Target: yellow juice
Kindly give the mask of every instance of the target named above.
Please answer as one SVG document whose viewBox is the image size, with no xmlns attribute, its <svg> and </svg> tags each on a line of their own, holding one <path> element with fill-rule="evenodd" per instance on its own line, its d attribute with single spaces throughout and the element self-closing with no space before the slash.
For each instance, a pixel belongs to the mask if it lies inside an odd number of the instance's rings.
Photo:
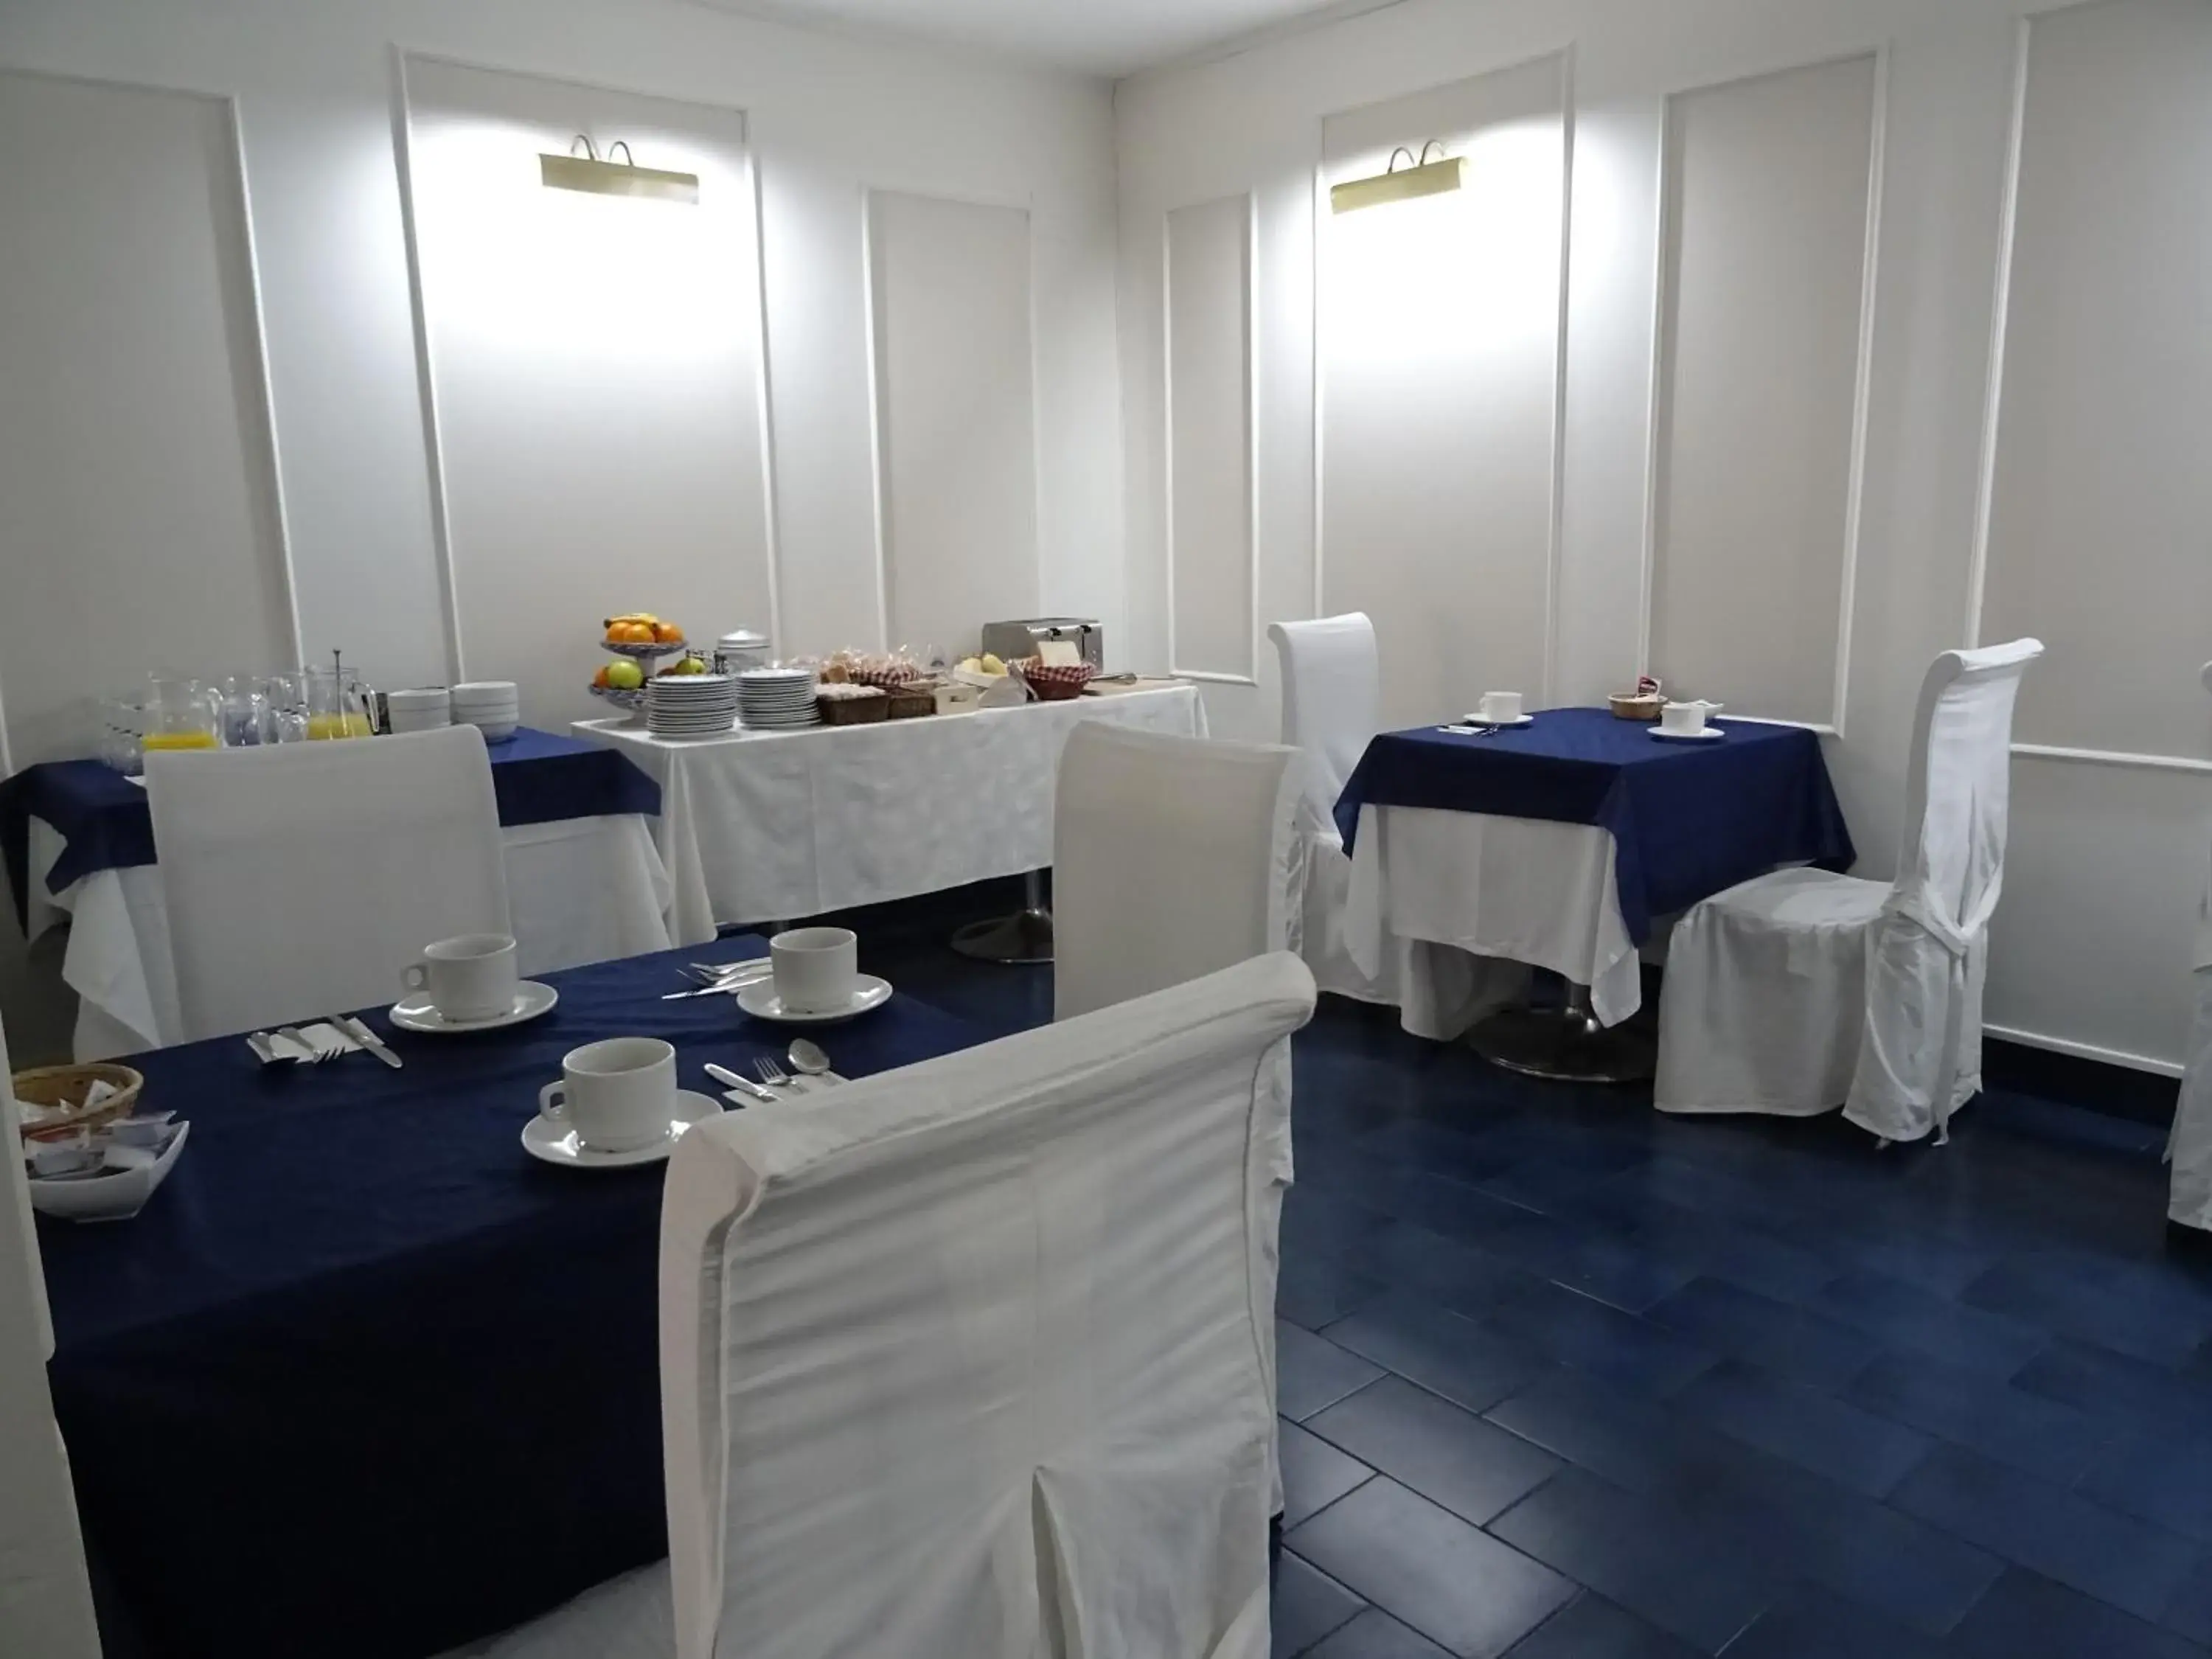
<svg viewBox="0 0 2212 1659">
<path fill-rule="evenodd" d="M 307 738 L 316 740 L 370 737 L 374 732 L 366 714 L 317 714 L 309 715 L 307 725 Z"/>
<path fill-rule="evenodd" d="M 217 738 L 212 732 L 148 732 L 143 738 L 142 746 L 145 751 L 168 750 L 210 750 L 218 747 Z"/>
</svg>

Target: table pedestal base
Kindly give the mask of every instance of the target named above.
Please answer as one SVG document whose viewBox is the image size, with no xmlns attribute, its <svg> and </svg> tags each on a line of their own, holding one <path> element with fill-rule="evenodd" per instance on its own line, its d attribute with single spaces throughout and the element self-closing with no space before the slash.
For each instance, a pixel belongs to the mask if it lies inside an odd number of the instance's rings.
<svg viewBox="0 0 2212 1659">
<path fill-rule="evenodd" d="M 1042 876 L 1032 871 L 1025 876 L 1024 908 L 1011 915 L 969 924 L 956 931 L 950 940 L 952 949 L 974 958 L 1007 964 L 1043 964 L 1054 961 L 1054 927 L 1052 915 L 1045 905 Z"/>
<path fill-rule="evenodd" d="M 1626 1083 L 1650 1079 L 1656 1070 L 1656 1044 L 1645 1033 L 1623 1026 L 1605 1028 L 1592 1013 L 1588 988 L 1571 985 L 1566 1006 L 1555 1009 L 1508 1008 L 1483 1021 L 1469 1033 L 1468 1042 L 1477 1053 L 1497 1066 L 1522 1073 L 1562 1081 L 1604 1084 Z"/>
</svg>

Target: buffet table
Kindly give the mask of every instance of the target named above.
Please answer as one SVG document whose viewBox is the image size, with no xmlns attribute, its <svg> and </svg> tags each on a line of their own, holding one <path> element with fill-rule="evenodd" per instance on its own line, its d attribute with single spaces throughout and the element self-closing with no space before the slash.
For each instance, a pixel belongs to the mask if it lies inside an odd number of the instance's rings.
<svg viewBox="0 0 2212 1659">
<path fill-rule="evenodd" d="M 62 975 L 81 999 L 73 1051 L 83 1061 L 173 1043 L 182 1036 L 161 883 L 144 789 L 94 760 L 33 765 L 0 783 L 0 844 L 19 922 L 30 940 L 67 918 L 70 925 Z M 672 888 L 647 823 L 660 802 L 649 778 L 594 745 L 526 728 L 489 751 L 501 823 L 512 922 L 524 974 L 533 974 L 711 939 L 714 932 L 673 933 L 668 921 Z"/>
<path fill-rule="evenodd" d="M 1205 716 L 1193 684 L 1167 684 L 1060 702 L 858 726 L 665 741 L 621 719 L 577 722 L 575 735 L 618 750 L 660 784 L 664 800 L 655 834 L 674 891 L 671 932 L 678 939 L 708 936 L 715 926 L 789 920 L 1041 869 L 1052 863 L 1052 805 L 1058 757 L 1070 729 L 1079 720 L 1105 720 L 1143 729 L 1203 736 Z"/>
</svg>

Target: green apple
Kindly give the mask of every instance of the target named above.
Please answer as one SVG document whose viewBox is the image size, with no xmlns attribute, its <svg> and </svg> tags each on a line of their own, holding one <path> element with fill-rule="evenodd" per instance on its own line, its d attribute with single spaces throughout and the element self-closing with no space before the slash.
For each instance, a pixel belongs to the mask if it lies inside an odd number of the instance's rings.
<svg viewBox="0 0 2212 1659">
<path fill-rule="evenodd" d="M 640 665 L 634 660 L 623 658 L 610 664 L 607 672 L 607 683 L 613 690 L 635 690 L 643 684 L 644 674 Z"/>
</svg>

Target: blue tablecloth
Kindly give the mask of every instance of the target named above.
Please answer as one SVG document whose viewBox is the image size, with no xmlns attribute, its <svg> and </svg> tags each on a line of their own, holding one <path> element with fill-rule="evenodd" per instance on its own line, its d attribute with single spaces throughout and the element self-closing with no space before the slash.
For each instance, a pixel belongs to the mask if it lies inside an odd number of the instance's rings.
<svg viewBox="0 0 2212 1659">
<path fill-rule="evenodd" d="M 181 1046 L 139 1056 L 148 1109 L 173 1109 L 192 1122 L 191 1141 L 145 1211 L 127 1224 L 39 1223 L 58 1346 L 50 1372 L 90 1547 L 110 1571 L 124 1610 L 158 1659 L 415 1659 L 519 1622 L 665 1552 L 657 1366 L 656 1251 L 663 1166 L 605 1172 L 550 1169 L 526 1155 L 518 1137 L 568 1048 L 611 1035 L 658 1034 L 678 1044 L 680 1086 L 715 1093 L 702 1066 L 714 1060 L 750 1076 L 752 1056 L 781 1050 L 790 1033 L 755 1023 L 721 997 L 661 1001 L 694 948 L 558 973 L 559 1006 L 536 1024 L 460 1038 L 394 1033 L 380 1012 L 368 1017 L 406 1060 L 397 1072 L 362 1054 L 318 1067 L 260 1067 L 238 1037 Z M 860 1076 L 975 1045 L 985 1033 L 903 995 L 821 1038 L 841 1071 Z M 716 961 L 762 954 L 761 940 L 739 937 L 708 948 Z"/>
<path fill-rule="evenodd" d="M 1655 740 L 1649 725 L 1620 720 L 1603 709 L 1572 708 L 1542 712 L 1528 726 L 1480 736 L 1425 728 L 1379 734 L 1370 743 L 1336 805 L 1334 817 L 1347 851 L 1353 848 L 1360 809 L 1366 805 L 1432 808 L 1601 826 L 1614 836 L 1619 904 L 1631 938 L 1642 944 L 1652 921 L 1784 864 L 1806 863 L 1846 871 L 1856 858 L 1815 733 L 1800 727 L 1723 720 L 1726 738 L 1702 743 Z"/>
<path fill-rule="evenodd" d="M 27 920 L 28 822 L 34 817 L 54 827 L 66 843 L 47 878 L 48 888 L 58 894 L 94 871 L 152 864 L 157 861 L 146 791 L 96 760 L 40 763 L 0 781 L 0 850 L 20 926 Z M 523 726 L 512 739 L 489 748 L 501 822 L 508 827 L 604 815 L 659 813 L 659 786 L 624 757 L 606 747 Z"/>
</svg>

